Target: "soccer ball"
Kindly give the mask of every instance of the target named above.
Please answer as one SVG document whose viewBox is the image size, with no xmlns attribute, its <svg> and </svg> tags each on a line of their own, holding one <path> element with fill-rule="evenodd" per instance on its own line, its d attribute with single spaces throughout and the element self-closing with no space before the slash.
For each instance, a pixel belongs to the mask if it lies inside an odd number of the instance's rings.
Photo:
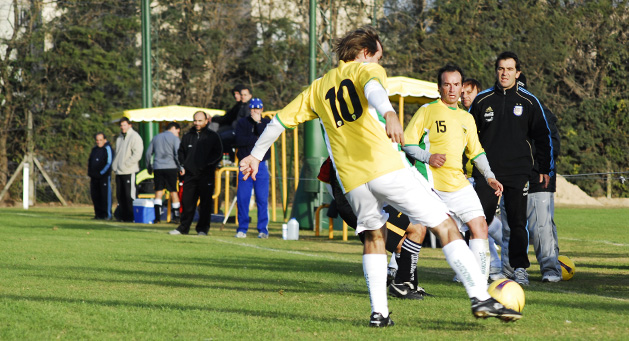
<svg viewBox="0 0 629 341">
<path fill-rule="evenodd" d="M 521 286 L 513 280 L 507 279 L 501 279 L 496 281 L 495 281 L 489 286 L 488 291 L 491 296 L 507 308 L 520 312 L 523 310 L 525 303 L 525 295 Z"/>
<path fill-rule="evenodd" d="M 559 256 L 558 259 L 560 263 L 560 265 L 562 269 L 562 279 L 565 281 L 570 280 L 574 275 L 575 269 L 575 265 L 573 261 L 566 256 Z"/>
</svg>

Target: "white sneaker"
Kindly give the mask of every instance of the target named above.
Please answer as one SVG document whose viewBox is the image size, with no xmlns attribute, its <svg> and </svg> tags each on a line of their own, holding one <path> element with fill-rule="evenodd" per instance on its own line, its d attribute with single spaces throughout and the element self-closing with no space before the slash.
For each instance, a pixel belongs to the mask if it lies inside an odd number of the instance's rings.
<svg viewBox="0 0 629 341">
<path fill-rule="evenodd" d="M 258 234 L 258 238 L 263 239 L 268 239 L 268 234 L 262 232 Z"/>
<path fill-rule="evenodd" d="M 236 232 L 238 233 L 234 236 L 237 238 L 246 238 L 247 234 L 246 236 L 246 233 L 242 232 Z"/>
<path fill-rule="evenodd" d="M 559 276 L 553 275 L 546 275 L 542 277 L 542 282 L 550 282 L 554 283 L 559 282 L 563 279 Z"/>
<path fill-rule="evenodd" d="M 168 234 L 171 235 L 181 235 L 181 232 L 175 229 L 176 230 L 169 231 Z"/>
<path fill-rule="evenodd" d="M 493 281 L 506 278 L 506 277 L 502 272 L 502 268 L 498 267 L 491 267 L 490 270 L 489 278 Z"/>
<path fill-rule="evenodd" d="M 514 274 L 514 278 L 515 282 L 521 285 L 529 285 L 528 273 L 527 272 L 525 268 L 516 268 Z"/>
</svg>

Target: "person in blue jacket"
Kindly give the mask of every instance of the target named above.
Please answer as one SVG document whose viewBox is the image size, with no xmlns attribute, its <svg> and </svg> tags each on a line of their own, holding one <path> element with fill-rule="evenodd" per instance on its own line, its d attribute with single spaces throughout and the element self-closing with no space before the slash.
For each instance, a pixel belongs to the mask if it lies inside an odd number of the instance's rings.
<svg viewBox="0 0 629 341">
<path fill-rule="evenodd" d="M 113 158 L 113 151 L 103 132 L 100 132 L 95 135 L 95 140 L 96 146 L 93 147 L 88 162 L 88 175 L 90 178 L 90 187 L 91 197 L 93 202 L 95 215 L 93 219 L 104 220 L 110 220 L 112 216 L 111 208 L 112 206 L 111 183 L 111 166 Z"/>
<path fill-rule="evenodd" d="M 243 181 L 243 174 L 239 171 L 238 178 L 237 203 L 238 211 L 238 226 L 236 238 L 246 238 L 247 233 L 250 221 L 249 214 L 249 208 L 252 191 L 255 190 L 255 199 L 258 211 L 258 220 L 257 224 L 258 234 L 258 238 L 264 239 L 268 238 L 268 223 L 269 219 L 268 210 L 269 180 L 269 173 L 266 160 L 270 158 L 270 152 L 267 151 L 262 162 L 261 161 L 258 175 L 254 181 L 251 177 Z M 262 117 L 263 109 L 263 103 L 261 99 L 257 98 L 252 98 L 249 104 L 250 112 L 250 116 L 241 118 L 237 123 L 235 133 L 235 145 L 238 149 L 237 154 L 238 159 L 242 159 L 249 155 L 259 137 L 262 133 L 271 119 Z"/>
</svg>

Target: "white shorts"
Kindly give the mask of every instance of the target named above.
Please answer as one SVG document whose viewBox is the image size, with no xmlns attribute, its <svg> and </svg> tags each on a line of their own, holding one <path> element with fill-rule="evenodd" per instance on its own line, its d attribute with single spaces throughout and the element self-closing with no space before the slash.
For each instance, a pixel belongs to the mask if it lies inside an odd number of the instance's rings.
<svg viewBox="0 0 629 341">
<path fill-rule="evenodd" d="M 447 206 L 457 224 L 459 231 L 464 232 L 468 230 L 466 223 L 475 218 L 480 217 L 486 218 L 480 201 L 472 185 L 470 184 L 462 189 L 454 192 L 444 192 L 437 190 L 435 190 L 439 196 Z"/>
<path fill-rule="evenodd" d="M 365 230 L 377 230 L 385 224 L 389 216 L 382 208 L 387 204 L 407 215 L 412 224 L 419 223 L 427 227 L 434 227 L 440 224 L 449 217 L 447 207 L 439 198 L 426 180 L 418 172 L 415 168 L 408 167 L 386 174 L 366 183 L 345 194 L 347 199 L 357 216 L 357 225 L 356 230 L 357 234 Z"/>
</svg>

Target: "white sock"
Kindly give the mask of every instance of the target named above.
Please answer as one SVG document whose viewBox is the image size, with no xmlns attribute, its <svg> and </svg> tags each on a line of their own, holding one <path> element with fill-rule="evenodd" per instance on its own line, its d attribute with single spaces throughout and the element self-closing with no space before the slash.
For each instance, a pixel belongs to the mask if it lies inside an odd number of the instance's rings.
<svg viewBox="0 0 629 341">
<path fill-rule="evenodd" d="M 177 203 L 172 203 L 172 205 L 171 205 L 173 209 L 177 209 L 180 208 L 180 202 L 175 202 Z"/>
<path fill-rule="evenodd" d="M 470 239 L 469 243 L 469 247 L 473 253 L 486 282 L 489 276 L 490 264 L 490 257 L 489 244 L 488 239 Z"/>
<path fill-rule="evenodd" d="M 391 256 L 390 261 L 388 266 L 389 268 L 393 268 L 397 270 L 398 268 L 398 267 L 397 263 L 396 258 L 400 256 L 397 253 L 393 252 Z"/>
<path fill-rule="evenodd" d="M 490 296 L 487 291 L 487 281 L 481 273 L 479 267 L 474 258 L 473 252 L 469 249 L 464 240 L 460 239 L 451 242 L 444 246 L 442 249 L 448 263 L 456 273 L 458 278 L 463 284 L 470 298 L 475 297 L 481 301 L 487 300 Z"/>
<path fill-rule="evenodd" d="M 154 205 L 158 205 L 161 206 L 162 204 L 162 199 L 154 199 Z"/>
<path fill-rule="evenodd" d="M 363 254 L 363 269 L 369 293 L 372 311 L 373 312 L 381 313 L 383 317 L 388 317 L 389 312 L 388 308 L 386 284 L 387 274 L 387 254 Z"/>
</svg>

